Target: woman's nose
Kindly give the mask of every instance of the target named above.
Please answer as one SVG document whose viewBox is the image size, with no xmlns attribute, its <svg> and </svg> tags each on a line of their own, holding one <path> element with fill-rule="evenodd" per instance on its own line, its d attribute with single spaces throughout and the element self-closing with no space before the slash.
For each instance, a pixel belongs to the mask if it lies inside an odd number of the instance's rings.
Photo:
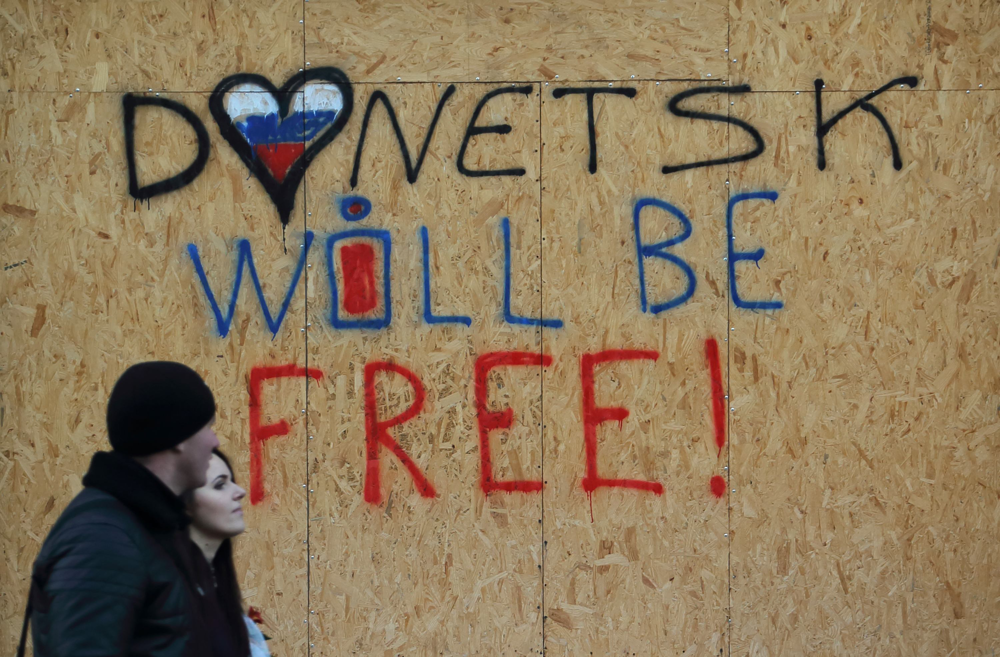
<svg viewBox="0 0 1000 657">
<path fill-rule="evenodd" d="M 238 501 L 243 499 L 246 495 L 246 491 L 240 487 L 236 485 L 234 495 L 234 499 Z"/>
</svg>

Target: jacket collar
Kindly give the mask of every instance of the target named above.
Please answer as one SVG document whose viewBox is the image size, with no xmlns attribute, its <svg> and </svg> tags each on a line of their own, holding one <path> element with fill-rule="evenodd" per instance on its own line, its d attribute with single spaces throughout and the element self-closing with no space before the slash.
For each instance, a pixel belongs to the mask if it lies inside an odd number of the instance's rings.
<svg viewBox="0 0 1000 657">
<path fill-rule="evenodd" d="M 176 495 L 155 475 L 133 459 L 115 452 L 96 452 L 93 457 L 88 471 L 83 480 L 84 486 L 94 488 L 110 494 L 130 509 L 150 531 L 174 531 L 185 529 L 190 522 L 183 501 Z"/>
</svg>

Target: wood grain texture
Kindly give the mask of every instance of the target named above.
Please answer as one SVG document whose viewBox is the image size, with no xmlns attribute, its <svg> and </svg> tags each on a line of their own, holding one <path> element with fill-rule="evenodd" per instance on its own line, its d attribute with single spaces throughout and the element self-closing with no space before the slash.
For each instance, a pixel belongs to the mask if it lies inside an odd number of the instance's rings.
<svg viewBox="0 0 1000 657">
<path fill-rule="evenodd" d="M 892 94 L 879 104 L 896 128 L 905 167 L 893 171 L 882 132 L 865 117 L 848 117 L 831 137 L 839 162 L 822 173 L 811 166 L 812 146 L 804 138 L 812 121 L 810 100 L 793 94 L 756 95 L 737 104 L 744 117 L 779 117 L 760 124 L 775 153 L 734 169 L 734 191 L 773 188 L 781 194 L 775 203 L 749 203 L 737 211 L 735 242 L 743 248 L 767 247 L 759 268 L 741 264 L 738 285 L 747 298 L 781 296 L 786 308 L 769 314 L 733 310 L 731 351 L 733 488 L 733 652 L 783 654 L 973 654 L 997 642 L 997 583 L 983 574 L 996 559 L 998 384 L 995 253 L 1000 235 L 1000 218 L 994 202 L 996 170 L 986 153 L 997 153 L 996 93 L 912 92 Z"/>
<path fill-rule="evenodd" d="M 717 0 L 687 0 L 667 3 L 648 1 L 613 3 L 599 1 L 471 3 L 456 0 L 404 3 L 389 11 L 377 4 L 310 0 L 306 6 L 306 56 L 314 66 L 319 62 L 338 62 L 356 72 L 356 78 L 365 81 L 447 81 L 558 80 L 685 79 L 720 78 L 726 74 L 726 4 Z"/>
<path fill-rule="evenodd" d="M 488 498 L 479 490 L 480 462 L 473 380 L 475 358 L 487 352 L 509 350 L 539 352 L 540 329 L 504 323 L 502 313 L 504 258 L 500 219 L 511 219 L 512 308 L 521 315 L 538 316 L 540 304 L 538 84 L 529 95 L 505 94 L 488 103 L 479 124 L 510 123 L 511 134 L 474 137 L 466 161 L 473 168 L 525 167 L 525 177 L 467 179 L 456 174 L 455 158 L 471 112 L 490 86 L 462 85 L 446 106 L 416 184 L 406 183 L 398 145 L 382 107 L 372 115 L 356 190 L 347 185 L 356 140 L 337 142 L 320 157 L 307 181 L 311 227 L 326 234 L 354 227 L 387 228 L 392 236 L 393 326 L 381 332 L 333 330 L 326 320 L 332 310 L 325 270 L 314 262 L 309 274 L 309 362 L 329 374 L 309 391 L 311 489 L 310 534 L 312 597 L 316 612 L 311 630 L 316 654 L 370 653 L 432 655 L 471 652 L 525 656 L 541 650 L 541 499 L 538 494 L 496 493 Z M 388 360 L 410 369 L 422 380 L 428 395 L 422 414 L 391 432 L 433 483 L 438 496 L 431 500 L 419 497 L 409 475 L 387 449 L 381 449 L 383 503 L 373 506 L 362 499 L 365 473 L 364 364 L 373 360 Z M 541 384 L 539 368 L 509 368 L 491 376 L 490 406 L 514 408 L 514 427 L 491 435 L 497 478 L 535 478 L 541 466 Z M 388 87 L 413 158 L 423 140 L 433 111 L 446 88 L 432 83 Z M 423 306 L 420 225 L 428 227 L 435 313 L 471 315 L 472 326 L 425 324 Z M 413 400 L 412 388 L 399 376 L 381 376 L 377 387 L 379 416 L 386 419 L 403 411 Z M 338 196 L 360 193 L 374 202 L 370 216 L 350 225 L 339 214 Z M 361 106 L 378 87 L 358 84 L 356 93 Z"/>
<path fill-rule="evenodd" d="M 134 361 L 151 358 L 181 359 L 202 373 L 218 396 L 220 436 L 242 482 L 249 476 L 250 374 L 261 366 L 309 366 L 322 376 L 267 381 L 261 386 L 261 422 L 291 425 L 263 446 L 263 500 L 249 509 L 236 557 L 246 602 L 262 611 L 274 654 L 558 655 L 989 655 L 1000 643 L 997 577 L 1000 509 L 999 213 L 997 201 L 999 12 L 995 2 L 741 1 L 504 3 L 347 1 L 68 3 L 10 0 L 0 4 L 0 474 L 0 649 L 13 653 L 32 561 L 57 514 L 78 490 L 92 452 L 105 447 L 104 406 L 116 376 Z M 307 170 L 286 231 L 265 191 L 221 136 L 208 110 L 208 92 L 236 71 L 264 75 L 275 83 L 319 66 L 338 66 L 354 82 L 355 109 L 344 129 Z M 192 109 L 212 141 L 207 167 L 193 184 L 139 206 L 129 195 L 121 95 L 151 89 Z M 380 330 L 335 329 L 326 244 L 331 235 L 353 228 L 385 229 L 390 238 L 392 325 Z M 364 364 L 377 359 L 411 369 L 427 391 L 422 413 L 390 432 L 434 486 L 438 496 L 424 499 L 395 455 L 380 449 L 382 502 L 366 503 Z M 691 220 L 692 236 L 667 250 L 691 266 L 696 285 L 690 301 L 657 315 L 642 312 L 632 211 L 643 197 L 670 202 Z M 595 404 L 629 408 L 629 417 L 597 428 L 597 465 L 602 475 L 660 482 L 663 494 L 603 487 L 587 495 L 581 358 L 609 348 L 654 350 L 659 359 L 605 364 L 595 371 Z M 490 434 L 496 478 L 543 481 L 542 492 L 483 494 L 475 389 L 475 359 L 505 349 L 552 356 L 549 367 L 500 367 L 487 378 L 488 410 L 513 409 L 513 426 Z M 146 107 L 137 111 L 136 152 L 141 185 L 171 175 L 190 163 L 197 149 L 194 131 L 174 113 Z M 270 332 L 246 273 L 229 331 L 223 337 L 186 246 L 196 244 L 212 292 L 226 312 L 241 240 L 249 240 L 268 308 L 277 311 L 310 231 L 315 238 L 279 331 Z M 871 111 L 852 111 L 825 136 L 826 169 L 818 170 L 814 79 L 824 79 L 824 120 L 894 77 L 917 75 L 917 90 L 893 88 L 872 101 L 898 140 L 901 168 L 893 168 L 888 137 Z M 730 90 L 742 83 L 751 93 L 714 92 L 685 99 L 682 108 L 742 119 L 760 131 L 766 150 L 753 160 L 664 174 L 661 167 L 737 155 L 754 147 L 750 134 L 736 125 L 677 116 L 667 108 L 674 94 L 711 84 Z M 382 104 L 374 107 L 354 189 L 350 180 L 366 104 L 378 90 L 391 101 L 414 161 L 449 85 L 455 83 L 413 184 Z M 511 131 L 471 137 L 465 162 L 472 169 L 524 167 L 524 176 L 479 179 L 460 174 L 456 160 L 475 108 L 486 93 L 524 85 L 530 92 L 497 96 L 485 106 L 476 125 L 510 124 Z M 665 301 L 686 289 L 681 268 L 656 256 L 643 259 L 650 302 Z M 716 450 L 705 339 L 719 343 L 728 443 Z M 374 407 L 382 419 L 401 412 L 418 397 L 400 375 L 379 376 Z M 504 313 L 504 217 L 511 222 L 512 312 L 563 321 L 560 329 L 511 324 Z M 427 227 L 434 313 L 469 315 L 472 326 L 425 323 L 420 227 Z M 568 86 L 635 90 L 635 98 L 599 94 L 594 100 L 596 173 L 590 173 L 586 97 L 553 95 Z M 681 222 L 654 206 L 643 211 L 640 236 L 646 245 L 680 235 Z M 341 216 L 340 201 L 351 193 L 371 200 L 371 216 L 353 225 Z M 777 199 L 736 205 L 732 241 L 726 230 L 727 203 L 736 193 L 777 192 Z M 759 264 L 736 262 L 736 291 L 729 283 L 729 245 L 736 251 L 767 250 Z M 738 308 L 736 295 L 748 300 L 782 301 L 780 311 Z M 345 286 L 340 245 L 333 250 L 333 285 Z M 723 500 L 709 490 L 712 475 L 728 479 Z M 375 288 L 384 283 L 376 248 Z"/>
<path fill-rule="evenodd" d="M 814 79 L 823 79 L 829 90 L 873 90 L 900 76 L 917 75 L 924 89 L 998 88 L 997 56 L 1000 52 L 1000 6 L 988 0 L 953 3 L 927 0 L 845 2 L 841 0 L 731 0 L 729 24 L 740 28 L 730 30 L 730 71 L 734 84 L 746 83 L 759 90 L 812 90 Z"/>
<path fill-rule="evenodd" d="M 705 365 L 704 340 L 714 335 L 722 344 L 727 324 L 724 251 L 725 167 L 694 170 L 664 177 L 660 167 L 725 154 L 729 135 L 726 126 L 671 116 L 662 110 L 669 98 L 690 85 L 645 82 L 634 85 L 637 97 L 597 96 L 594 102 L 599 157 L 596 174 L 588 171 L 587 107 L 583 96 L 552 97 L 557 85 L 550 85 L 544 98 L 543 210 L 544 313 L 565 319 L 565 328 L 545 331 L 544 348 L 556 361 L 544 380 L 545 435 L 546 649 L 554 654 L 674 654 L 692 648 L 713 655 L 725 646 L 728 548 L 726 503 L 712 497 L 708 484 L 711 475 L 725 473 L 712 438 L 709 372 Z M 693 223 L 692 237 L 670 250 L 688 261 L 695 272 L 695 293 L 688 303 L 657 315 L 641 312 L 633 212 L 636 202 L 651 197 L 676 205 Z M 600 365 L 594 380 L 595 401 L 601 406 L 624 406 L 632 414 L 620 425 L 611 421 L 598 429 L 598 469 L 603 477 L 653 480 L 666 487 L 663 496 L 639 490 L 601 488 L 588 495 L 581 484 L 585 470 L 582 410 L 581 356 L 608 349 L 653 350 L 660 359 Z M 645 262 L 649 299 L 659 303 L 683 293 L 688 282 L 674 264 L 648 257 Z M 681 233 L 679 220 L 652 206 L 641 213 L 643 243 L 656 243 Z M 707 110 L 725 112 L 723 93 L 698 104 Z"/>
<path fill-rule="evenodd" d="M 140 209 L 127 194 L 121 103 L 118 95 L 13 93 L 4 105 L 24 120 L 3 123 L 5 202 L 35 211 L 31 219 L 3 214 L 3 262 L 27 260 L 23 265 L 3 272 L 2 371 L 4 471 L 3 539 L 7 558 L 3 561 L 2 640 L 11 653 L 16 642 L 31 565 L 48 529 L 79 488 L 92 452 L 108 448 L 104 419 L 107 398 L 118 375 L 134 361 L 153 359 L 181 360 L 202 374 L 215 394 L 219 411 L 216 430 L 225 449 L 233 456 L 238 478 L 247 481 L 248 375 L 253 365 L 304 361 L 305 296 L 300 292 L 293 299 L 281 331 L 273 340 L 252 293 L 244 287 L 229 336 L 221 339 L 185 248 L 189 242 L 198 245 L 214 294 L 228 300 L 236 263 L 234 241 L 243 236 L 252 242 L 258 272 L 273 308 L 294 267 L 294 250 L 283 251 L 280 225 L 269 201 L 230 150 L 214 149 L 204 174 L 182 192 L 159 197 Z M 275 495 L 247 513 L 248 534 L 238 542 L 241 581 L 249 603 L 267 610 L 277 648 L 288 649 L 305 641 L 305 497 L 299 483 L 305 480 L 304 424 L 295 417 L 305 403 L 305 384 L 300 379 L 269 390 L 261 421 L 274 422 L 291 414 L 292 436 L 271 440 L 272 465 L 266 474 Z M 195 149 L 193 132 L 163 110 L 137 117 L 136 148 L 141 172 L 159 177 L 189 163 Z M 207 97 L 190 95 L 183 100 L 207 122 Z M 46 321 L 34 338 L 30 336 L 39 304 L 44 304 Z M 300 209 L 292 224 L 303 227 L 304 212 Z"/>
<path fill-rule="evenodd" d="M 258 1 L 253 2 L 188 0 L 127 3 L 104 0 L 81 2 L 50 2 L 43 0 L 7 0 L 0 14 L 0 84 L 6 89 L 22 91 L 138 91 L 211 91 L 219 80 L 229 74 L 244 71 L 261 72 L 282 80 L 302 68 L 302 0 Z"/>
</svg>

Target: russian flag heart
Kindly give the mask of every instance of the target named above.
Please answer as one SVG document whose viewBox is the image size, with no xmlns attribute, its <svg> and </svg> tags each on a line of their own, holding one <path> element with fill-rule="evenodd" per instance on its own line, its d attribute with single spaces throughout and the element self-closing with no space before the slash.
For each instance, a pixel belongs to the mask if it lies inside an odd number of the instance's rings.
<svg viewBox="0 0 1000 657">
<path fill-rule="evenodd" d="M 222 135 L 260 182 L 276 207 L 283 225 L 287 225 L 293 208 L 296 192 L 307 168 L 316 155 L 338 135 L 347 121 L 353 108 L 353 95 L 349 81 L 343 72 L 333 67 L 322 67 L 301 72 L 291 78 L 279 89 L 262 76 L 251 74 L 239 74 L 227 77 L 216 87 L 209 101 L 210 110 Z"/>
</svg>

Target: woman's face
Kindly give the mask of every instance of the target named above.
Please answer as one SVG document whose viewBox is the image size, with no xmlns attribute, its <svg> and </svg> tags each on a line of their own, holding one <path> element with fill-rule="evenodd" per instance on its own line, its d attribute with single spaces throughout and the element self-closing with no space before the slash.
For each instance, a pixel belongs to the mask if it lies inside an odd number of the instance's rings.
<svg viewBox="0 0 1000 657">
<path fill-rule="evenodd" d="M 220 539 L 235 537 L 245 530 L 245 524 L 241 504 L 246 492 L 233 481 L 231 471 L 220 457 L 213 454 L 210 461 L 207 476 L 207 484 L 194 490 L 191 510 L 192 524 L 205 536 Z"/>
</svg>

